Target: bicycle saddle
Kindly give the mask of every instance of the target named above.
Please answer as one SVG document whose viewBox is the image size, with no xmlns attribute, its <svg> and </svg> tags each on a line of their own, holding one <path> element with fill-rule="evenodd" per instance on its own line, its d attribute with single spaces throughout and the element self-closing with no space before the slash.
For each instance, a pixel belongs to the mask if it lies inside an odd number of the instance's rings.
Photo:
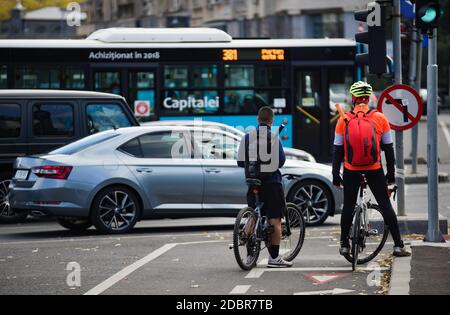
<svg viewBox="0 0 450 315">
<path fill-rule="evenodd" d="M 258 179 L 252 179 L 250 178 L 246 180 L 247 185 L 252 186 L 262 186 L 262 181 Z"/>
</svg>

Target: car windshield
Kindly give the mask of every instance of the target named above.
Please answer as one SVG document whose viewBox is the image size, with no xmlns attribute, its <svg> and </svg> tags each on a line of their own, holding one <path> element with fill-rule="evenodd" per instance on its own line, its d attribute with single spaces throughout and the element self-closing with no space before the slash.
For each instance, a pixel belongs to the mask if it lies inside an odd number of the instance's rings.
<svg viewBox="0 0 450 315">
<path fill-rule="evenodd" d="M 53 155 L 71 155 L 79 152 L 93 146 L 103 142 L 107 141 L 116 137 L 120 135 L 117 131 L 108 131 L 97 134 L 93 135 L 72 143 L 49 153 Z"/>
</svg>

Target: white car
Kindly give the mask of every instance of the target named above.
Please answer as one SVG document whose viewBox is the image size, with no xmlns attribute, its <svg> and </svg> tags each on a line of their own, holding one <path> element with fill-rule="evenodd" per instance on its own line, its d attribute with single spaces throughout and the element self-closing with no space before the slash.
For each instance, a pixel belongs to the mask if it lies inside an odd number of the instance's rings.
<svg viewBox="0 0 450 315">
<path fill-rule="evenodd" d="M 225 124 L 214 122 L 206 121 L 184 120 L 177 121 L 161 121 L 147 122 L 140 125 L 148 127 L 155 126 L 179 126 L 194 127 L 207 128 L 218 129 L 232 134 L 242 138 L 245 134 L 245 132 L 231 126 Z M 307 161 L 305 162 L 317 163 L 317 162 L 313 155 L 305 151 L 297 149 L 289 148 L 284 148 L 285 154 L 287 159 L 292 160 Z"/>
</svg>

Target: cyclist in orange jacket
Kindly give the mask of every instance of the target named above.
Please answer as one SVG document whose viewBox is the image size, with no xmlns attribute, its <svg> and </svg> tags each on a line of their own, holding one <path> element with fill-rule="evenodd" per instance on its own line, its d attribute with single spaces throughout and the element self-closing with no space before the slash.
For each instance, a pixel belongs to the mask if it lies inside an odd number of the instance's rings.
<svg viewBox="0 0 450 315">
<path fill-rule="evenodd" d="M 399 228 L 397 217 L 389 199 L 388 190 L 388 185 L 395 183 L 395 157 L 392 136 L 389 121 L 382 113 L 370 109 L 368 104 L 373 92 L 371 85 L 365 82 L 356 82 L 350 90 L 354 107 L 352 112 L 347 114 L 349 119 L 364 117 L 358 120 L 358 124 L 351 124 L 341 117 L 337 124 L 334 144 L 333 165 L 333 184 L 338 187 L 344 186 L 344 206 L 341 221 L 341 243 L 340 254 L 344 256 L 350 253 L 349 235 L 354 211 L 361 182 L 361 175 L 365 174 L 370 188 L 380 207 L 395 243 L 393 255 L 397 257 L 407 257 L 411 255 L 404 247 Z M 387 174 L 384 173 L 381 161 L 381 148 L 385 153 L 387 168 Z M 343 180 L 340 175 L 341 165 L 344 160 L 344 169 Z"/>
</svg>

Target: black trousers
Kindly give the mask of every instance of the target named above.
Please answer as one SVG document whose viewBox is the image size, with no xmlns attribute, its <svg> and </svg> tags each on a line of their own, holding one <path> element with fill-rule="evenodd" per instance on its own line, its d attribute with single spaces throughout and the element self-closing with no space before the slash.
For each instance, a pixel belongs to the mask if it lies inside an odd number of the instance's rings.
<svg viewBox="0 0 450 315">
<path fill-rule="evenodd" d="M 260 187 L 259 194 L 260 201 L 264 204 L 261 210 L 261 215 L 265 216 L 269 219 L 277 219 L 285 217 L 286 203 L 283 187 L 281 183 L 263 183 L 262 187 Z M 256 208 L 256 199 L 252 188 L 249 188 L 247 195 L 247 202 L 249 206 L 254 209 Z"/>
<path fill-rule="evenodd" d="M 349 234 L 353 219 L 353 215 L 361 183 L 361 174 L 365 174 L 367 179 L 368 184 L 382 212 L 386 224 L 388 225 L 396 247 L 404 247 L 399 229 L 397 217 L 390 201 L 388 194 L 387 180 L 382 169 L 373 171 L 354 171 L 344 170 L 344 175 L 343 179 L 344 183 L 344 204 L 343 213 L 341 219 L 341 241 L 347 241 L 349 237 Z"/>
</svg>

